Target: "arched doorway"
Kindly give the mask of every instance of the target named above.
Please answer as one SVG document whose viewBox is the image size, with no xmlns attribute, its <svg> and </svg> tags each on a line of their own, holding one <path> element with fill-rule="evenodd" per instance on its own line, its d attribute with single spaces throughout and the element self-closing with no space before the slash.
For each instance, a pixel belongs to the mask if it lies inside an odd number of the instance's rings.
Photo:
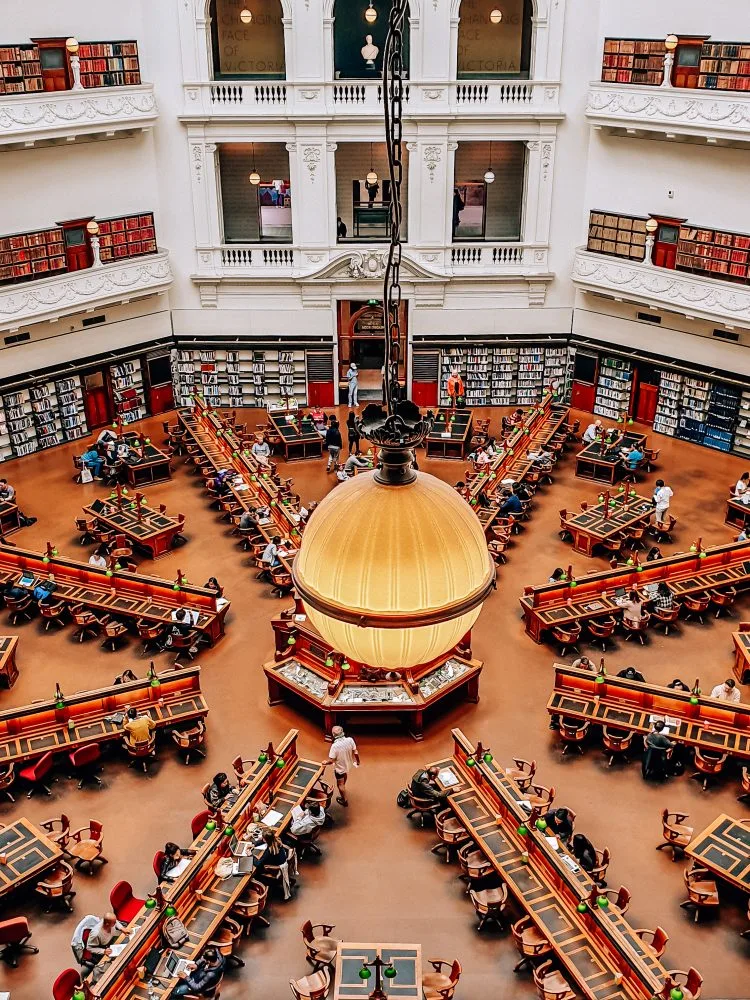
<svg viewBox="0 0 750 1000">
<path fill-rule="evenodd" d="M 282 6 L 280 0 L 210 0 L 209 7 L 214 78 L 285 79 L 285 50 Z"/>
<path fill-rule="evenodd" d="M 379 79 L 382 72 L 382 57 L 388 21 L 392 4 L 390 0 L 335 0 L 333 32 L 334 54 L 334 74 L 336 79 Z M 409 30 L 404 31 L 404 65 L 407 77 L 409 65 Z"/>
<path fill-rule="evenodd" d="M 461 79 L 530 78 L 533 0 L 461 0 L 459 12 L 457 64 L 457 77 Z"/>
</svg>

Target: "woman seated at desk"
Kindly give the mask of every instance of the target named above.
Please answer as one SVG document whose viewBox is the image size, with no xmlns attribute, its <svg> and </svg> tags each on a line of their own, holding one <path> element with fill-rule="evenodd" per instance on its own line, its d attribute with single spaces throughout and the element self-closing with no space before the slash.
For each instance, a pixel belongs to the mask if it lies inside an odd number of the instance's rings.
<svg viewBox="0 0 750 1000">
<path fill-rule="evenodd" d="M 230 784 L 227 774 L 222 771 L 216 774 L 206 790 L 205 797 L 206 804 L 213 810 L 219 810 L 225 806 L 230 805 L 236 800 L 238 793 L 238 789 Z"/>
<path fill-rule="evenodd" d="M 624 612 L 623 617 L 636 628 L 644 617 L 643 604 L 636 590 L 631 590 L 627 596 L 615 599 L 618 606 L 622 608 Z"/>
<path fill-rule="evenodd" d="M 165 845 L 164 854 L 159 867 L 159 880 L 174 880 L 183 872 L 190 862 L 190 858 L 195 855 L 195 851 L 181 848 L 176 844 L 168 841 Z"/>
<path fill-rule="evenodd" d="M 263 853 L 258 859 L 256 866 L 256 873 L 262 876 L 264 866 L 279 868 L 285 900 L 291 898 L 291 891 L 295 883 L 295 878 L 297 874 L 296 861 L 296 855 L 293 849 L 285 846 L 281 840 L 273 830 L 269 830 L 263 833 L 263 839 L 265 846 Z"/>
</svg>

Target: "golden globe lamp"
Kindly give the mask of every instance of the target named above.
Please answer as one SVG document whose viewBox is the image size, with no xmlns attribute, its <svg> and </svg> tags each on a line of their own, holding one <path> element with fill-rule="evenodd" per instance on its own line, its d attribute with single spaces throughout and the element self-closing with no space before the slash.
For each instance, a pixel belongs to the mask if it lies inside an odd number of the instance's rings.
<svg viewBox="0 0 750 1000">
<path fill-rule="evenodd" d="M 503 18 L 502 10 L 495 8 L 490 12 L 489 19 L 492 24 L 500 24 Z"/>
<path fill-rule="evenodd" d="M 252 22 L 253 18 L 252 12 L 246 8 L 241 11 L 239 16 L 242 23 L 245 24 L 249 24 Z"/>
</svg>

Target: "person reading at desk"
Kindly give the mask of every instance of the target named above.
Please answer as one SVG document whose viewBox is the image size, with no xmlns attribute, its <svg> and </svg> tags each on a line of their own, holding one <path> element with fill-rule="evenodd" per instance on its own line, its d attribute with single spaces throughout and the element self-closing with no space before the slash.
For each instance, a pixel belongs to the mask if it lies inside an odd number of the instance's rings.
<svg viewBox="0 0 750 1000">
<path fill-rule="evenodd" d="M 229 804 L 237 796 L 237 788 L 231 785 L 226 772 L 218 772 L 210 783 L 206 791 L 205 798 L 206 803 L 212 810 L 220 810 L 225 804 Z"/>
<path fill-rule="evenodd" d="M 252 447 L 251 452 L 253 456 L 261 466 L 268 467 L 270 464 L 270 446 L 262 436 L 258 436 Z"/>
<path fill-rule="evenodd" d="M 127 719 L 123 726 L 126 737 L 131 746 L 150 740 L 152 733 L 156 727 L 156 725 L 149 715 L 139 715 L 136 708 L 130 707 L 127 711 Z"/>
<path fill-rule="evenodd" d="M 189 862 L 189 858 L 195 855 L 196 851 L 181 848 L 176 844 L 172 842 L 166 842 L 164 850 L 164 856 L 161 861 L 159 868 L 159 877 L 160 881 L 167 879 L 173 879 L 178 877 Z"/>
<path fill-rule="evenodd" d="M 602 420 L 597 420 L 588 425 L 582 436 L 582 440 L 584 444 L 593 444 L 602 428 Z"/>
<path fill-rule="evenodd" d="M 676 678 L 666 685 L 666 687 L 672 689 L 686 692 L 690 692 L 691 689 L 679 678 Z"/>
<path fill-rule="evenodd" d="M 734 488 L 734 496 L 739 497 L 746 493 L 750 487 L 750 472 L 744 472 L 737 481 Z M 0 491 L 1 489 L 2 480 L 0 480 Z"/>
<path fill-rule="evenodd" d="M 345 480 L 347 478 L 354 477 L 356 469 L 371 469 L 371 464 L 369 460 L 357 454 L 350 454 L 344 465 Z"/>
<path fill-rule="evenodd" d="M 3 477 L 0 481 L 0 500 L 11 503 L 13 502 L 16 494 L 15 488 Z"/>
<path fill-rule="evenodd" d="M 633 666 L 629 666 L 617 672 L 617 676 L 633 681 L 637 681 L 642 683 L 645 682 L 645 678 L 643 674 L 637 670 Z"/>
<path fill-rule="evenodd" d="M 285 900 L 290 899 L 297 874 L 296 861 L 296 855 L 293 849 L 285 846 L 274 830 L 268 830 L 263 833 L 264 850 L 257 861 L 255 871 L 262 877 L 264 866 L 280 869 Z"/>
<path fill-rule="evenodd" d="M 103 543 L 98 546 L 89 558 L 88 562 L 91 565 L 98 568 L 106 569 L 109 562 L 109 549 L 107 545 Z"/>
<path fill-rule="evenodd" d="M 163 634 L 162 638 L 157 647 L 159 651 L 163 651 L 172 646 L 175 636 L 187 637 L 198 619 L 198 613 L 189 609 L 177 608 L 172 611 L 171 616 L 171 623 Z"/>
<path fill-rule="evenodd" d="M 625 611 L 623 617 L 627 619 L 636 628 L 643 618 L 643 604 L 636 590 L 631 590 L 629 594 L 621 598 L 616 598 L 615 603 Z"/>
<path fill-rule="evenodd" d="M 181 982 L 176 985 L 171 993 L 171 997 L 183 997 L 194 994 L 200 997 L 214 997 L 217 987 L 222 983 L 225 967 L 225 960 L 216 947 L 209 946 L 204 949 L 202 956 L 195 962 L 190 962 L 185 972 L 180 974 Z"/>
<path fill-rule="evenodd" d="M 555 836 L 565 843 L 569 842 L 573 834 L 575 814 L 569 809 L 564 807 L 549 810 L 543 817 L 547 824 L 547 828 L 545 832 L 545 836 Z"/>
<path fill-rule="evenodd" d="M 514 490 L 501 505 L 498 512 L 501 517 L 510 514 L 521 514 L 523 510 L 523 506 L 520 498 L 518 494 L 515 490 L 515 483 L 514 486 Z"/>
<path fill-rule="evenodd" d="M 231 492 L 229 478 L 232 473 L 228 470 L 220 470 L 213 479 L 213 488 L 217 495 L 221 497 L 226 496 Z"/>
<path fill-rule="evenodd" d="M 18 601 L 23 599 L 28 595 L 28 591 L 26 589 L 19 586 L 11 580 L 6 583 L 3 588 L 3 597 Z"/>
<path fill-rule="evenodd" d="M 94 478 L 101 479 L 102 468 L 104 464 L 104 458 L 101 456 L 96 448 L 92 446 L 82 455 L 82 462 L 84 467 L 90 470 Z"/>
<path fill-rule="evenodd" d="M 575 834 L 572 839 L 572 852 L 581 868 L 590 873 L 597 865 L 597 857 L 595 848 L 589 839 L 581 834 Z"/>
<path fill-rule="evenodd" d="M 654 722 L 653 729 L 646 737 L 644 741 L 645 751 L 642 761 L 642 775 L 645 780 L 652 778 L 663 779 L 666 775 L 666 766 L 669 752 L 675 747 L 675 743 L 663 732 L 665 725 L 664 721 L 660 719 Z"/>
<path fill-rule="evenodd" d="M 101 919 L 94 917 L 85 917 L 77 927 L 71 942 L 71 946 L 81 966 L 82 973 L 88 976 L 102 959 L 110 955 L 110 946 L 115 937 L 127 928 L 118 922 L 114 913 L 108 912 Z"/>
<path fill-rule="evenodd" d="M 487 453 L 484 446 L 481 445 L 477 447 L 473 460 L 475 464 L 478 468 L 483 468 L 490 464 L 490 457 Z"/>
<path fill-rule="evenodd" d="M 438 809 L 445 806 L 447 798 L 447 792 L 440 785 L 438 781 L 439 769 L 436 765 L 425 768 L 421 768 L 416 771 L 411 779 L 410 788 L 411 794 L 417 798 L 433 802 L 433 808 Z"/>
<path fill-rule="evenodd" d="M 310 835 L 316 828 L 324 826 L 326 814 L 320 802 L 312 799 L 303 806 L 295 805 L 291 812 L 292 817 L 289 832 L 296 837 Z"/>
<path fill-rule="evenodd" d="M 267 544 L 261 556 L 261 562 L 263 566 L 260 575 L 259 573 L 257 579 L 268 579 L 270 574 L 270 570 L 281 565 L 279 552 L 282 541 L 281 537 L 277 535 Z"/>
<path fill-rule="evenodd" d="M 710 697 L 718 700 L 735 703 L 740 701 L 740 693 L 733 678 L 728 678 L 721 684 L 714 687 L 710 693 Z"/>
<path fill-rule="evenodd" d="M 644 457 L 644 453 L 635 445 L 629 449 L 625 448 L 621 449 L 621 456 L 626 466 L 629 471 L 635 471 Z"/>
</svg>

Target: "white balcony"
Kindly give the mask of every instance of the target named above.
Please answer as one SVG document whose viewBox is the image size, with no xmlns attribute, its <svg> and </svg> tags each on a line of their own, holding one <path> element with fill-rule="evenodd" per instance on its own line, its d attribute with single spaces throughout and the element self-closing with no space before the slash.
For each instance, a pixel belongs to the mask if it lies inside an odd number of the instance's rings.
<svg viewBox="0 0 750 1000">
<path fill-rule="evenodd" d="M 497 277 L 532 276 L 545 276 L 551 279 L 547 267 L 548 249 L 546 245 L 538 244 L 508 243 L 457 243 L 446 249 L 444 256 L 444 269 L 453 276 L 493 276 Z"/>
<path fill-rule="evenodd" d="M 593 125 L 619 134 L 725 145 L 750 146 L 750 93 L 635 85 L 596 82 L 589 85 L 586 110 L 586 116 Z"/>
<path fill-rule="evenodd" d="M 324 84 L 300 84 L 282 81 L 269 82 L 229 80 L 186 84 L 183 121 L 234 120 L 257 118 L 297 121 L 303 118 L 329 117 L 363 119 L 382 117 L 382 85 L 377 81 L 342 80 Z M 404 118 L 449 117 L 456 118 L 498 116 L 515 118 L 554 120 L 562 118 L 559 108 L 559 85 L 553 82 L 522 80 L 464 81 L 434 84 L 407 81 L 405 85 Z"/>
<path fill-rule="evenodd" d="M 59 141 L 73 142 L 79 137 L 113 138 L 151 128 L 158 118 L 158 111 L 152 83 L 133 86 L 23 94 L 8 94 L 0 96 L 0 147 L 22 148 Z"/>
<path fill-rule="evenodd" d="M 690 319 L 701 319 L 731 327 L 735 325 L 750 327 L 750 286 L 722 280 L 697 276 L 685 272 L 657 267 L 647 262 L 633 262 L 621 258 L 593 253 L 582 247 L 576 249 L 572 279 L 582 291 L 598 293 L 619 301 L 628 301 L 646 305 L 655 310 L 661 309 L 682 315 Z"/>
<path fill-rule="evenodd" d="M 55 320 L 72 313 L 91 312 L 109 305 L 121 303 L 167 291 L 173 279 L 167 250 L 160 249 L 157 253 L 18 284 L 0 287 L 0 331 L 15 331 L 22 327 L 33 323 Z"/>
</svg>

